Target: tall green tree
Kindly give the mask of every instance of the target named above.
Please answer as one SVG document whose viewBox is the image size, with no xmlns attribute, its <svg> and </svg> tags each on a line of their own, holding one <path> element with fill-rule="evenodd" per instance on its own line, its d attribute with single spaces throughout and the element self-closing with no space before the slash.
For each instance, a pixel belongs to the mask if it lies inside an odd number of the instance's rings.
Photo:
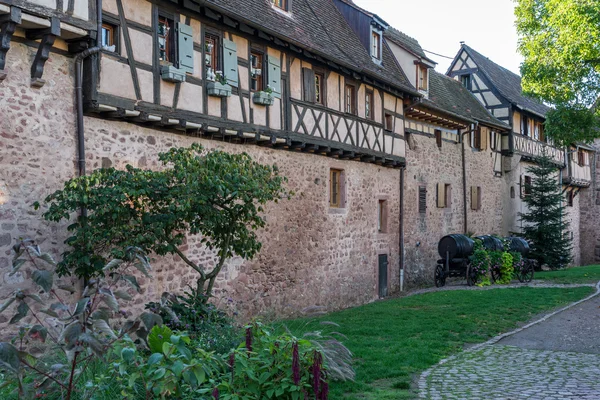
<svg viewBox="0 0 600 400">
<path fill-rule="evenodd" d="M 285 178 L 279 175 L 277 167 L 259 164 L 246 154 L 232 154 L 221 151 L 206 151 L 197 143 L 188 148 L 175 148 L 158 156 L 164 167 L 158 171 L 135 168 L 129 165 L 123 171 L 112 168 L 95 170 L 91 175 L 75 178 L 65 183 L 64 188 L 45 198 L 50 208 L 43 214 L 46 220 L 53 221 L 70 220 L 75 213 L 84 208 L 86 212 L 78 216 L 68 228 L 73 234 L 65 241 L 71 248 L 63 254 L 63 261 L 57 265 L 57 272 L 63 275 L 72 273 L 80 277 L 87 278 L 102 274 L 108 259 L 124 259 L 130 248 L 137 248 L 149 254 L 165 255 L 170 254 L 179 256 L 183 263 L 198 273 L 197 292 L 207 299 L 211 296 L 215 280 L 227 259 L 235 254 L 249 260 L 262 248 L 255 231 L 266 225 L 262 215 L 264 205 L 289 196 L 284 187 Z M 212 268 L 198 263 L 186 254 L 184 244 L 188 234 L 202 236 L 202 242 L 217 254 L 217 261 Z"/>
<path fill-rule="evenodd" d="M 565 217 L 565 204 L 563 197 L 562 189 L 558 183 L 558 168 L 547 154 L 536 159 L 536 164 L 528 168 L 528 172 L 532 177 L 532 184 L 526 183 L 524 193 L 524 201 L 528 209 L 527 213 L 520 213 L 520 218 L 523 223 L 523 235 L 531 244 L 531 250 L 528 257 L 537 260 L 539 268 L 544 265 L 554 269 L 566 267 L 572 259 L 572 242 L 568 232 L 569 224 Z"/>
<path fill-rule="evenodd" d="M 516 27 L 520 37 L 519 50 L 524 57 L 524 61 L 521 67 L 523 92 L 556 107 L 547 116 L 546 134 L 554 139 L 559 144 L 567 144 L 579 141 L 590 142 L 599 135 L 600 118 L 600 0 L 515 0 Z"/>
</svg>

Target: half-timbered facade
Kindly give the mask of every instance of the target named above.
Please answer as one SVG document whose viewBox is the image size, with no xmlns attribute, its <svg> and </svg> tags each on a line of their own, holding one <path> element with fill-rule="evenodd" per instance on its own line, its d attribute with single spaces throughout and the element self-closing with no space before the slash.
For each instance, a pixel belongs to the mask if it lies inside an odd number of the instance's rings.
<svg viewBox="0 0 600 400">
<path fill-rule="evenodd" d="M 334 309 L 367 302 L 399 289 L 401 169 L 406 165 L 404 102 L 422 96 L 403 74 L 383 36 L 388 24 L 375 16 L 366 14 L 369 41 L 361 40 L 334 1 L 298 0 L 282 3 L 269 1 L 185 1 L 109 0 L 85 2 L 87 14 L 79 1 L 35 2 L 0 0 L 2 30 L 3 80 L 0 91 L 3 170 L 0 185 L 0 246 L 5 247 L 19 237 L 47 235 L 50 231 L 27 206 L 59 188 L 63 181 L 95 168 L 130 164 L 140 167 L 156 167 L 158 152 L 199 141 L 207 148 L 219 148 L 234 152 L 246 152 L 262 163 L 277 164 L 295 193 L 293 200 L 272 206 L 265 214 L 269 227 L 260 233 L 263 249 L 255 261 L 231 260 L 218 283 L 219 289 L 239 302 L 240 311 L 248 315 L 262 311 L 288 315 L 315 304 Z M 174 272 L 172 259 L 156 261 L 155 279 L 146 283 L 148 300 L 165 290 L 179 290 L 195 279 L 184 267 Z M 187 251 L 200 262 L 211 264 L 215 257 L 194 238 L 188 238 Z M 57 254 L 62 251 L 62 230 L 51 245 Z M 35 53 L 42 47 L 43 73 L 39 75 Z M 33 189 L 23 183 L 34 181 L 40 175 L 43 183 Z M 9 278 L 15 284 L 25 284 L 22 275 Z M 8 258 L 0 256 L 0 268 L 8 268 Z M 77 34 L 61 35 L 53 26 Z M 74 95 L 81 86 L 81 103 Z M 0 296 L 10 289 L 0 287 Z"/>
<path fill-rule="evenodd" d="M 492 115 L 511 126 L 511 131 L 504 135 L 502 141 L 502 151 L 504 155 L 503 170 L 506 176 L 509 191 L 505 197 L 504 231 L 520 233 L 522 227 L 518 214 L 527 211 L 523 200 L 525 184 L 532 179 L 527 171 L 536 157 L 544 153 L 550 156 L 561 170 L 556 183 L 562 186 L 567 208 L 567 218 L 571 224 L 569 230 L 574 242 L 574 264 L 580 264 L 580 212 L 577 196 L 582 189 L 591 186 L 591 168 L 589 160 L 593 155 L 593 149 L 587 146 L 575 145 L 565 149 L 553 145 L 552 140 L 545 136 L 544 131 L 545 116 L 550 109 L 545 105 L 523 95 L 520 76 L 500 66 L 464 43 L 446 73 L 461 83 L 474 94 Z"/>
</svg>

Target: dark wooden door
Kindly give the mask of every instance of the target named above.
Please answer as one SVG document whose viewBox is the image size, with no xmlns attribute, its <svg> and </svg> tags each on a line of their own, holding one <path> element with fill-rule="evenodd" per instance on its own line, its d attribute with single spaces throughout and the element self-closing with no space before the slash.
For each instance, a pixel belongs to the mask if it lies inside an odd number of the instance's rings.
<svg viewBox="0 0 600 400">
<path fill-rule="evenodd" d="M 379 298 L 383 298 L 388 296 L 388 255 L 379 255 L 379 269 L 378 267 L 379 273 Z"/>
</svg>

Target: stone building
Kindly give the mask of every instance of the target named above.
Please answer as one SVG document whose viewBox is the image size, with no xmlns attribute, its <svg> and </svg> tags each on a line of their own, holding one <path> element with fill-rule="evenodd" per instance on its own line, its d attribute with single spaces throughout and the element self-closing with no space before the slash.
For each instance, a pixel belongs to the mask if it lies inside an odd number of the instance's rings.
<svg viewBox="0 0 600 400">
<path fill-rule="evenodd" d="M 455 80 L 434 72 L 435 63 L 426 57 L 418 42 L 389 27 L 384 20 L 346 0 L 101 0 L 0 0 L 0 299 L 27 283 L 25 274 L 10 275 L 10 246 L 20 237 L 40 238 L 40 245 L 58 255 L 65 249 L 66 226 L 44 223 L 30 205 L 60 188 L 65 180 L 100 167 L 156 167 L 158 152 L 195 143 L 232 152 L 246 152 L 261 163 L 277 164 L 296 194 L 292 200 L 269 206 L 265 213 L 267 227 L 258 234 L 264 247 L 254 260 L 231 259 L 218 279 L 218 294 L 234 298 L 244 316 L 262 312 L 288 316 L 314 304 L 335 309 L 366 303 L 399 290 L 404 270 L 408 284 L 432 283 L 438 241 L 444 234 L 469 231 L 479 234 L 506 234 L 514 228 L 519 176 L 528 157 L 534 156 L 544 142 L 511 129 L 520 114 L 531 116 L 531 133 L 543 116 L 505 101 L 508 117 L 493 108 L 493 117 L 464 86 L 467 78 Z M 179 291 L 196 279 L 192 272 L 170 257 L 154 261 L 154 279 L 143 281 L 145 296 L 140 302 L 156 299 L 164 291 Z M 196 260 L 210 266 L 216 257 L 191 236 L 185 250 Z M 572 194 L 575 216 L 582 180 L 571 174 L 563 181 Z M 570 163 L 570 174 L 580 173 L 580 164 Z M 474 63 L 459 54 L 457 63 Z M 460 67 L 450 75 L 461 78 Z M 476 82 L 475 67 L 469 67 Z"/>
</svg>

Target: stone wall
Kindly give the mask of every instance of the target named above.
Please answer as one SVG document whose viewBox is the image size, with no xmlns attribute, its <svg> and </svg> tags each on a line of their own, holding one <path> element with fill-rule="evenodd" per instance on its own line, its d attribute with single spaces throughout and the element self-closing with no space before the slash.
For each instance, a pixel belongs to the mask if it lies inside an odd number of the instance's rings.
<svg viewBox="0 0 600 400">
<path fill-rule="evenodd" d="M 462 166 L 462 144 L 444 140 L 441 148 L 437 147 L 435 138 L 425 135 L 411 134 L 410 147 L 407 151 L 407 166 L 405 182 L 405 239 L 406 277 L 410 285 L 432 285 L 436 261 L 440 258 L 437 251 L 439 240 L 445 235 L 465 232 L 464 222 Z M 471 149 L 467 144 L 465 152 L 467 183 L 467 231 L 477 235 L 494 234 L 502 234 L 502 223 L 503 207 L 502 198 L 506 186 L 502 178 L 494 176 L 493 170 L 494 162 L 493 153 L 489 150 L 478 151 Z M 437 208 L 437 183 L 450 184 L 450 202 L 446 208 Z M 471 210 L 470 186 L 481 186 L 481 209 Z M 418 191 L 420 186 L 427 188 L 427 211 L 423 214 L 418 211 Z"/>
<path fill-rule="evenodd" d="M 132 124 L 85 117 L 87 171 L 104 166 L 123 167 L 128 163 L 138 167 L 157 167 L 157 154 L 174 146 L 186 146 L 198 141 L 208 148 L 218 148 L 231 152 L 246 152 L 261 163 L 276 164 L 289 180 L 288 187 L 296 193 L 293 199 L 269 206 L 265 213 L 267 227 L 258 233 L 263 249 L 252 262 L 234 259 L 227 263 L 217 284 L 217 294 L 233 299 L 239 312 L 245 316 L 261 313 L 284 316 L 292 315 L 308 306 L 323 306 L 330 310 L 363 304 L 377 298 L 378 254 L 389 254 L 389 290 L 394 293 L 399 287 L 399 171 L 370 164 L 340 160 L 310 154 L 200 139 Z M 13 42 L 7 66 L 8 78 L 0 84 L 0 163 L 0 278 L 0 299 L 5 299 L 14 289 L 28 285 L 27 270 L 10 278 L 11 246 L 19 237 L 42 238 L 39 245 L 57 257 L 64 249 L 63 242 L 67 233 L 64 225 L 49 224 L 41 220 L 41 211 L 34 211 L 31 204 L 60 188 L 65 180 L 76 176 L 76 148 L 73 99 L 72 60 L 52 53 L 45 69 L 46 86 L 33 90 L 29 84 L 29 67 L 35 49 Z M 153 257 L 153 279 L 144 281 L 144 296 L 137 301 L 140 307 L 144 302 L 157 299 L 163 291 L 178 291 L 195 282 L 195 275 L 178 259 Z M 329 208 L 329 168 L 343 169 L 347 203 L 342 211 Z M 209 267 L 214 264 L 214 255 L 199 244 L 198 238 L 189 238 L 185 248 L 191 258 Z M 387 233 L 377 233 L 377 203 L 387 199 Z"/>
</svg>

